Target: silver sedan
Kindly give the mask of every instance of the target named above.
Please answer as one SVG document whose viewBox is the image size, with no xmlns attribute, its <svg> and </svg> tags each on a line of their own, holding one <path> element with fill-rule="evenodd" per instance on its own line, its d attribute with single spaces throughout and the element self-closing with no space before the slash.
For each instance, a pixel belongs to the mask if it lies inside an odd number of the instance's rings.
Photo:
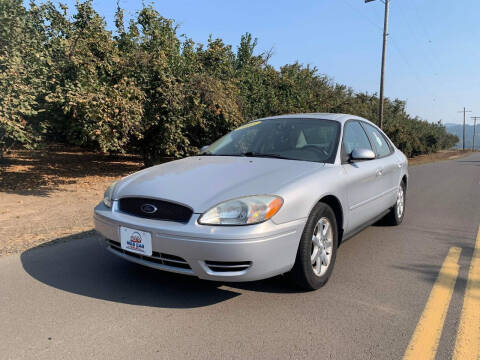
<svg viewBox="0 0 480 360">
<path fill-rule="evenodd" d="M 397 225 L 403 221 L 408 177 L 407 159 L 381 130 L 368 120 L 356 116 L 341 114 L 297 114 L 271 117 L 252 121 L 203 148 L 199 155 L 148 168 L 128 176 L 111 185 L 94 211 L 95 228 L 103 237 L 102 243 L 110 252 L 127 260 L 157 269 L 196 276 L 203 279 L 226 281 L 252 281 L 286 273 L 299 286 L 305 289 L 317 289 L 326 283 L 333 269 L 339 244 L 371 224 L 383 218 L 386 223 Z"/>
</svg>

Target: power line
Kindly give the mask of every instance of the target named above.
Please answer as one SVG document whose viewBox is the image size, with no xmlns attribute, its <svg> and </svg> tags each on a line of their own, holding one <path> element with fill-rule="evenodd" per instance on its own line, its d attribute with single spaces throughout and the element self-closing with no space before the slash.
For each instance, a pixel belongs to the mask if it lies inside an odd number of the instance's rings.
<svg viewBox="0 0 480 360">
<path fill-rule="evenodd" d="M 391 36 L 390 38 L 390 42 L 392 46 L 397 52 L 400 56 L 400 57 L 406 65 L 417 81 L 421 88 L 418 89 L 422 90 L 424 93 L 427 88 L 427 87 L 418 74 L 418 72 L 414 70 L 415 68 L 405 55 L 401 50 L 397 44 L 395 38 Z M 433 95 L 432 98 L 435 99 L 434 93 L 429 95 Z"/>
<path fill-rule="evenodd" d="M 399 47 L 396 43 L 395 37 L 390 34 L 388 34 L 390 38 L 390 42 L 393 47 L 398 54 L 406 66 L 409 72 L 414 78 L 416 81 L 415 85 L 418 90 L 422 92 L 428 91 L 433 101 L 436 101 L 436 96 L 431 92 L 429 90 L 425 84 L 421 79 L 418 72 L 416 71 L 416 67 L 412 65 L 408 59 L 403 53 Z M 359 17 L 364 23 L 369 25 L 377 30 L 383 31 L 383 28 L 370 17 L 363 14 Z M 349 0 L 344 0 L 343 2 L 345 6 L 349 7 L 351 11 L 358 15 L 361 10 L 351 4 Z"/>
<path fill-rule="evenodd" d="M 371 25 L 378 30 L 383 31 L 383 29 L 381 25 L 377 23 L 370 17 L 364 14 L 363 15 L 361 18 L 363 20 L 367 22 Z M 344 0 L 344 4 L 351 8 L 357 15 L 360 11 L 360 10 L 352 5 L 348 0 Z"/>
<path fill-rule="evenodd" d="M 409 36 L 412 43 L 415 41 L 419 44 L 423 44 L 425 40 L 429 42 L 427 43 L 431 43 L 431 38 L 428 33 L 420 17 L 419 10 L 416 6 L 417 11 L 412 11 L 419 20 L 419 21 L 411 23 L 410 18 L 401 6 L 397 6 L 396 8 L 402 19 L 408 29 Z M 429 63 L 429 67 L 426 71 L 433 70 L 433 75 L 438 75 L 442 68 L 438 60 L 438 57 L 432 53 L 432 49 L 428 49 L 424 46 L 419 47 L 422 51 L 421 57 Z M 421 36 L 420 32 L 418 30 L 418 26 L 419 24 L 425 36 Z M 399 4 L 398 2 L 395 4 Z"/>
<path fill-rule="evenodd" d="M 422 59 L 428 63 L 428 70 L 422 72 L 422 74 L 426 74 L 429 70 L 433 70 L 433 75 L 438 75 L 442 68 L 435 55 L 430 52 L 424 45 L 423 47 L 422 37 L 418 31 L 416 26 L 420 24 L 424 30 L 423 32 L 427 40 L 430 42 L 428 33 L 427 32 L 421 21 L 412 23 L 406 13 L 402 6 L 400 6 L 400 2 L 395 2 L 395 8 L 401 19 L 404 24 L 408 29 L 406 33 L 410 44 L 415 42 L 420 45 L 421 55 Z M 421 88 L 419 88 L 423 93 L 428 92 L 431 97 L 433 102 L 436 102 L 438 94 L 434 94 L 431 90 L 420 77 L 418 71 L 416 71 L 418 66 L 413 66 L 401 50 L 397 43 L 397 38 L 391 35 L 390 40 L 391 44 L 401 57 L 404 62 L 408 67 L 410 73 L 414 76 Z M 417 13 L 418 18 L 420 18 L 419 14 Z"/>
</svg>

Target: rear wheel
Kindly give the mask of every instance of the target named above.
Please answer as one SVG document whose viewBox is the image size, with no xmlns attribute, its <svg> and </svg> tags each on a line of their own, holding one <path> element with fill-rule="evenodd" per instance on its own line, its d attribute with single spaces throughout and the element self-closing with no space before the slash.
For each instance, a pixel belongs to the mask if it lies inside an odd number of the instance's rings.
<svg viewBox="0 0 480 360">
<path fill-rule="evenodd" d="M 336 257 L 336 253 L 338 242 L 338 233 L 335 215 L 332 209 L 326 204 L 322 203 L 318 203 L 312 211 L 305 226 L 300 242 L 294 266 L 291 271 L 290 275 L 298 287 L 307 290 L 314 290 L 323 286 L 328 280 L 333 269 Z"/>
<path fill-rule="evenodd" d="M 396 202 L 394 206 L 386 216 L 385 220 L 388 225 L 396 226 L 401 224 L 403 220 L 405 212 L 406 188 L 404 181 L 402 181 L 399 187 L 397 194 L 397 198 Z"/>
</svg>

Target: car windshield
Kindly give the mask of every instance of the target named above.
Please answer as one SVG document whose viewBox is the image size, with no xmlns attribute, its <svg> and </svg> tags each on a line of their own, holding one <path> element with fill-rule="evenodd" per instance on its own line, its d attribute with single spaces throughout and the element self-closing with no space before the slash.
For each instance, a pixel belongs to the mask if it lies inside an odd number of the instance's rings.
<svg viewBox="0 0 480 360">
<path fill-rule="evenodd" d="M 266 157 L 329 163 L 334 163 L 340 131 L 340 123 L 332 120 L 292 118 L 280 118 L 254 121 L 240 127 L 219 139 L 203 151 L 201 155 Z"/>
</svg>

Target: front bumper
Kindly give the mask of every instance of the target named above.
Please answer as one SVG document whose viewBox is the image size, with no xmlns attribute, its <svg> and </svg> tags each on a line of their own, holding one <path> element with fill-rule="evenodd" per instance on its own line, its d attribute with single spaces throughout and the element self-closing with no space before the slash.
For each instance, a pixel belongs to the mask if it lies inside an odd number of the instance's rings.
<svg viewBox="0 0 480 360">
<path fill-rule="evenodd" d="M 263 279 L 287 272 L 293 267 L 300 239 L 306 220 L 302 219 L 282 224 L 276 224 L 270 221 L 255 225 L 241 226 L 207 226 L 197 224 L 198 214 L 194 214 L 187 224 L 146 219 L 128 215 L 117 211 L 114 203 L 113 210 L 107 207 L 101 202 L 94 210 L 95 229 L 106 239 L 101 241 L 109 251 L 127 260 L 157 269 L 196 276 L 202 279 L 221 281 L 249 281 Z M 141 256 L 122 250 L 120 246 L 120 225 L 152 233 L 152 257 Z"/>
</svg>

